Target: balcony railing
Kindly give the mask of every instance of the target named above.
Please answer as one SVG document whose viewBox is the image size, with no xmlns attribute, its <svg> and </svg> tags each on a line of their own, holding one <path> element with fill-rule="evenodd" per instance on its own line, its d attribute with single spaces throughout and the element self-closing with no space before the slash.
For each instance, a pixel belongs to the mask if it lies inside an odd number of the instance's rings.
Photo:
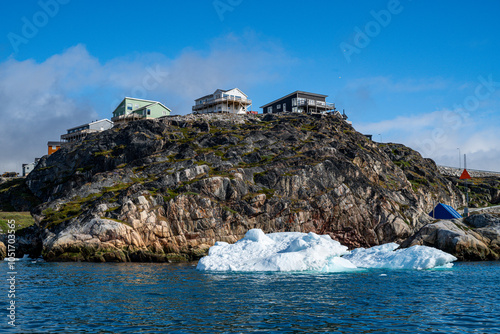
<svg viewBox="0 0 500 334">
<path fill-rule="evenodd" d="M 335 109 L 335 104 L 321 101 L 311 100 L 301 100 L 297 101 L 297 106 L 312 106 L 317 107 L 323 109 L 332 110 L 330 109 Z"/>
<path fill-rule="evenodd" d="M 194 106 L 191 108 L 194 110 L 202 109 L 211 106 L 221 103 L 229 103 L 227 102 L 235 103 L 237 102 L 246 105 L 250 105 L 252 104 L 252 100 L 241 97 L 236 96 L 230 97 L 232 96 L 226 96 L 228 97 L 212 98 L 199 102 Z"/>
</svg>

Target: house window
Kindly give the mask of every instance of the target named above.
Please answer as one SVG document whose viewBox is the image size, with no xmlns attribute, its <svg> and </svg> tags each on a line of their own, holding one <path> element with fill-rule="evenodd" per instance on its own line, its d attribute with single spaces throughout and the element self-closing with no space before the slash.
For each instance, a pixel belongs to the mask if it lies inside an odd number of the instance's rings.
<svg viewBox="0 0 500 334">
<path fill-rule="evenodd" d="M 309 99 L 308 102 L 309 105 L 315 105 L 315 100 Z"/>
<path fill-rule="evenodd" d="M 281 109 L 281 104 L 278 104 L 277 107 L 277 109 Z"/>
<path fill-rule="evenodd" d="M 286 103 L 283 103 L 283 111 L 286 112 Z"/>
<path fill-rule="evenodd" d="M 131 103 L 127 103 L 127 110 L 132 110 L 132 104 Z"/>
<path fill-rule="evenodd" d="M 302 105 L 305 104 L 306 99 L 304 98 L 298 98 L 297 101 L 298 105 Z"/>
<path fill-rule="evenodd" d="M 272 113 L 272 107 L 268 107 L 267 109 L 268 113 Z"/>
<path fill-rule="evenodd" d="M 151 111 L 148 107 L 147 111 L 147 115 L 151 115 Z"/>
<path fill-rule="evenodd" d="M 58 148 L 56 146 L 52 146 L 52 150 L 56 150 Z"/>
<path fill-rule="evenodd" d="M 292 112 L 297 112 L 297 107 L 292 107 Z"/>
<path fill-rule="evenodd" d="M 292 106 L 297 106 L 297 98 L 293 98 L 292 101 Z"/>
</svg>

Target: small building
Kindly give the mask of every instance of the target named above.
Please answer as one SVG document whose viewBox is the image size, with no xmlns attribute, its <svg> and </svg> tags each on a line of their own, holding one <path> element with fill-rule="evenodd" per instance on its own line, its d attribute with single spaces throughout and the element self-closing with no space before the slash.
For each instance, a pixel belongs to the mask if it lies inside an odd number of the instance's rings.
<svg viewBox="0 0 500 334">
<path fill-rule="evenodd" d="M 33 171 L 39 162 L 40 160 L 40 158 L 36 158 L 33 163 L 23 164 L 22 165 L 22 176 L 24 177 L 28 175 L 31 171 Z"/>
<path fill-rule="evenodd" d="M 263 113 L 297 112 L 310 114 L 313 113 L 323 113 L 329 111 L 335 111 L 335 104 L 326 102 L 327 95 L 312 93 L 301 91 L 296 91 L 262 106 Z"/>
<path fill-rule="evenodd" d="M 54 153 L 58 150 L 59 150 L 61 146 L 61 142 L 57 141 L 50 141 L 47 143 L 48 149 L 48 154 L 49 156 Z"/>
<path fill-rule="evenodd" d="M 100 132 L 109 129 L 113 128 L 113 122 L 107 119 L 102 119 L 104 120 L 99 120 L 94 122 L 88 123 L 72 128 L 68 129 L 66 134 L 61 135 L 61 142 L 72 142 L 82 140 L 90 133 Z"/>
<path fill-rule="evenodd" d="M 213 93 L 202 97 L 195 100 L 195 104 L 192 108 L 193 113 L 220 113 L 241 114 L 245 114 L 249 111 L 249 107 L 253 104 L 247 95 L 237 88 L 227 90 L 218 89 Z"/>
<path fill-rule="evenodd" d="M 171 110 L 158 101 L 154 101 L 134 98 L 125 97 L 122 101 L 116 108 L 113 112 L 112 122 L 117 123 L 124 123 L 135 120 L 153 118 L 157 118 L 170 115 Z"/>
</svg>

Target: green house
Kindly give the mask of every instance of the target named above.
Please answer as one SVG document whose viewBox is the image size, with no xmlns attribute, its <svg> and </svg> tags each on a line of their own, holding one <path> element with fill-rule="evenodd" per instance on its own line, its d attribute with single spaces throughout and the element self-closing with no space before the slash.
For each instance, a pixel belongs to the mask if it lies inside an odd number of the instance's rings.
<svg viewBox="0 0 500 334">
<path fill-rule="evenodd" d="M 141 119 L 150 118 L 157 118 L 170 115 L 171 111 L 168 107 L 164 106 L 162 103 L 155 101 L 125 97 L 122 101 L 113 112 L 112 122 L 116 123 L 125 122 Z"/>
</svg>

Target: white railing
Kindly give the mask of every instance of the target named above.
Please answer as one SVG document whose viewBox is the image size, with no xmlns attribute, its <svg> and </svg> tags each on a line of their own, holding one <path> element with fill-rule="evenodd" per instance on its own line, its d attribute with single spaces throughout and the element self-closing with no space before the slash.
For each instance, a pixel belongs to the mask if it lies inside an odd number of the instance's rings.
<svg viewBox="0 0 500 334">
<path fill-rule="evenodd" d="M 328 109 L 335 109 L 335 104 L 321 101 L 311 100 L 304 100 L 300 101 L 301 100 L 297 101 L 297 106 L 303 106 L 307 105 L 312 106 L 316 106 Z"/>
</svg>

